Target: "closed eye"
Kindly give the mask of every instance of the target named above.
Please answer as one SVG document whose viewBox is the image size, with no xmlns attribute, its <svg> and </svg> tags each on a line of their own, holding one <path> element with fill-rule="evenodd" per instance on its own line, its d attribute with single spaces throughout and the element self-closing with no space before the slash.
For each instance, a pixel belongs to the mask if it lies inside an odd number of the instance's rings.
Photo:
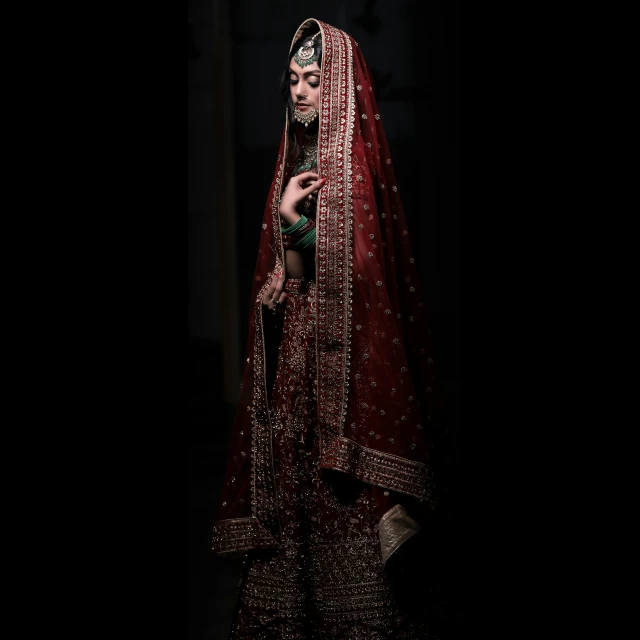
<svg viewBox="0 0 640 640">
<path fill-rule="evenodd" d="M 318 87 L 320 83 L 318 82 L 309 82 L 308 84 L 312 87 L 316 88 L 317 87 Z M 296 79 L 290 79 L 290 84 L 292 85 L 296 85 L 298 82 L 298 80 Z"/>
</svg>

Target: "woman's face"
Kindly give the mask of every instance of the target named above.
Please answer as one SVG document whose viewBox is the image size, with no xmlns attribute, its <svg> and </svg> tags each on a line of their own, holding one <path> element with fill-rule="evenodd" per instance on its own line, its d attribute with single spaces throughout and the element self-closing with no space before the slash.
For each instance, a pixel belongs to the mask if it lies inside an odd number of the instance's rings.
<svg viewBox="0 0 640 640">
<path fill-rule="evenodd" d="M 320 83 L 320 68 L 316 62 L 301 68 L 296 62 L 294 58 L 292 58 L 289 65 L 289 79 L 291 96 L 294 106 L 298 108 L 302 113 L 306 113 L 310 111 L 312 106 L 319 111 Z"/>
</svg>

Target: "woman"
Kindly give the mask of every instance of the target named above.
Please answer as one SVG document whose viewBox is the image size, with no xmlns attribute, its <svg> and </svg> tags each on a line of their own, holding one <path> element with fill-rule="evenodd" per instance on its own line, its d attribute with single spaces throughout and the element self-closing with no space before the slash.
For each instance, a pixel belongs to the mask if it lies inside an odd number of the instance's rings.
<svg viewBox="0 0 640 640">
<path fill-rule="evenodd" d="M 214 553 L 247 553 L 233 633 L 236 638 L 423 638 L 425 633 L 409 623 L 394 601 L 385 564 L 420 528 L 422 513 L 435 505 L 426 434 L 431 416 L 433 375 L 425 311 L 388 147 L 366 64 L 357 43 L 345 32 L 311 18 L 301 25 L 294 37 L 283 79 L 286 120 L 276 167 L 263 218 L 243 382 L 221 502 L 213 535 Z"/>
</svg>

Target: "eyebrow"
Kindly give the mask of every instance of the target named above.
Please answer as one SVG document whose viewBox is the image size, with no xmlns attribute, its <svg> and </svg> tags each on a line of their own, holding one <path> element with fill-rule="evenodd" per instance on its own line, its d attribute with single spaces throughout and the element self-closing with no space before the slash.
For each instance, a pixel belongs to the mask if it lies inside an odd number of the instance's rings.
<svg viewBox="0 0 640 640">
<path fill-rule="evenodd" d="M 319 70 L 315 70 L 313 71 L 309 71 L 302 74 L 302 75 L 306 77 L 312 75 L 321 75 L 321 71 Z M 289 73 L 291 74 L 298 75 L 298 74 L 290 69 L 289 68 Z"/>
</svg>

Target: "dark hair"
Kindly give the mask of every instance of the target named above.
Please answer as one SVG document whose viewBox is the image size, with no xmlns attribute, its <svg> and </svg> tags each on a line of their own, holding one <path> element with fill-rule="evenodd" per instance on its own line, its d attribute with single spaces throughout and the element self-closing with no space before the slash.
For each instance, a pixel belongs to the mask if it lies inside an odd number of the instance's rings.
<svg viewBox="0 0 640 640">
<path fill-rule="evenodd" d="M 289 139 L 291 152 L 290 159 L 295 160 L 299 152 L 299 148 L 295 134 L 294 105 L 293 101 L 291 97 L 289 65 L 293 56 L 302 45 L 302 44 L 319 31 L 317 25 L 312 24 L 303 31 L 301 36 L 296 41 L 290 51 L 280 81 L 280 89 L 284 102 L 287 107 L 287 115 L 289 122 Z M 317 64 L 321 69 L 322 63 L 322 40 L 320 35 L 314 39 L 314 51 L 317 58 Z M 316 120 L 316 127 L 318 121 Z"/>
</svg>

